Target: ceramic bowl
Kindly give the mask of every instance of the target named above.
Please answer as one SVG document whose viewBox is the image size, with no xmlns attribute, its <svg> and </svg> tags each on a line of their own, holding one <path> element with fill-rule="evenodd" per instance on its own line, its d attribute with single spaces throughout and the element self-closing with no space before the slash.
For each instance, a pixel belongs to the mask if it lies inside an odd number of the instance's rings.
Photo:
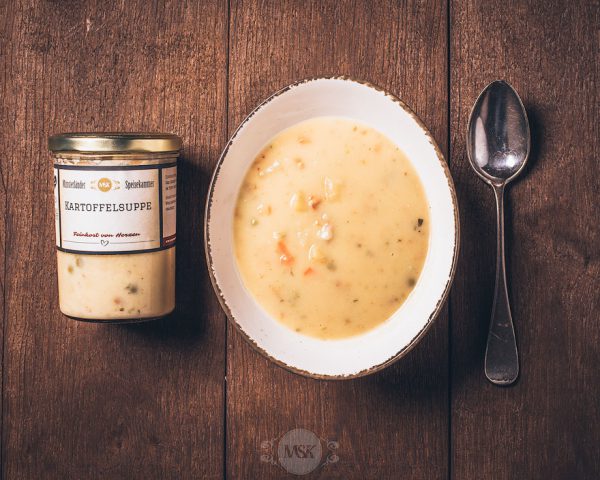
<svg viewBox="0 0 600 480">
<path fill-rule="evenodd" d="M 256 350 L 281 366 L 300 374 L 318 378 L 342 379 L 360 376 L 377 371 L 405 355 L 423 336 L 442 307 L 451 285 L 458 253 L 459 233 L 457 203 L 452 180 L 444 158 L 428 130 L 413 112 L 399 99 L 369 84 L 345 77 L 308 79 L 289 86 L 269 97 L 244 120 L 228 143 L 217 165 L 210 186 L 206 209 L 205 234 L 207 261 L 213 285 L 221 303 L 232 324 Z M 244 285 L 237 267 L 233 243 L 233 218 L 237 195 L 247 170 L 257 154 L 269 140 L 283 130 L 297 123 L 318 116 L 336 116 L 349 118 L 371 126 L 386 135 L 405 152 L 412 163 L 424 187 L 430 210 L 430 240 L 429 249 L 420 278 L 405 302 L 389 319 L 370 331 L 358 336 L 337 340 L 321 340 L 297 333 L 277 322 L 256 301 Z"/>
</svg>

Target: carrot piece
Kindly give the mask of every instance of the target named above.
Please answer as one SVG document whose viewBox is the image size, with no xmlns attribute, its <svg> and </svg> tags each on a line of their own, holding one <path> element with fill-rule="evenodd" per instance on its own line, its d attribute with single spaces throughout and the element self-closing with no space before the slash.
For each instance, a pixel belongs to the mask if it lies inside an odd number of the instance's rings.
<svg viewBox="0 0 600 480">
<path fill-rule="evenodd" d="M 309 194 L 307 203 L 312 209 L 316 209 L 321 202 L 322 201 L 320 197 L 312 195 L 310 195 Z"/>
<path fill-rule="evenodd" d="M 277 250 L 280 255 L 280 262 L 285 265 L 290 265 L 294 262 L 294 258 L 293 256 L 289 251 L 283 240 L 280 240 L 277 245 Z"/>
<path fill-rule="evenodd" d="M 314 273 L 314 270 L 310 267 L 308 267 L 304 272 L 304 276 L 310 275 Z"/>
</svg>

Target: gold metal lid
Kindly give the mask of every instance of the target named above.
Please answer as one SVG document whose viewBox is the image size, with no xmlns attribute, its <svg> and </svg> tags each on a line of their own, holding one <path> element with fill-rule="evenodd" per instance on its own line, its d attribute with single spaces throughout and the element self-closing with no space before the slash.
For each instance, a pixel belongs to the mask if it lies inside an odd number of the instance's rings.
<svg viewBox="0 0 600 480">
<path fill-rule="evenodd" d="M 65 133 L 50 136 L 48 142 L 49 149 L 54 152 L 87 152 L 91 153 L 100 152 L 122 153 L 139 152 L 176 152 L 181 149 L 182 141 L 180 137 L 174 134 L 158 133 L 138 133 L 101 132 L 97 133 Z"/>
</svg>

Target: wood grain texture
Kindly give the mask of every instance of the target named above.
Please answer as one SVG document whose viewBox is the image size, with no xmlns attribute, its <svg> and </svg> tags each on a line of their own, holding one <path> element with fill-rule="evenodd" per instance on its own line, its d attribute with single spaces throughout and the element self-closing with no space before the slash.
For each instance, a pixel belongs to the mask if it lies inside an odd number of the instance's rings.
<svg viewBox="0 0 600 480">
<path fill-rule="evenodd" d="M 340 462 L 316 471 L 306 478 L 407 478 L 438 479 L 447 477 L 447 412 L 447 317 L 443 313 L 421 344 L 404 359 L 382 373 L 359 380 L 335 382 L 306 379 L 275 366 L 252 350 L 233 328 L 228 330 L 227 376 L 227 478 L 286 478 L 284 469 L 260 461 L 261 441 L 275 438 L 296 427 L 307 428 L 323 438 L 339 441 Z M 447 94 L 446 7 L 438 2 L 348 1 L 234 1 L 231 6 L 230 33 L 229 133 L 267 95 L 294 81 L 315 75 L 344 74 L 370 81 L 399 95 L 422 117 L 443 149 L 447 138 Z"/>
<path fill-rule="evenodd" d="M 462 259 L 451 297 L 452 331 L 452 478 L 537 479 L 592 479 L 600 475 L 600 374 L 600 327 L 598 312 L 600 308 L 600 242 L 598 196 L 600 137 L 598 127 L 598 27 L 600 23 L 598 2 L 566 2 L 554 1 L 512 2 L 492 1 L 452 1 L 451 6 L 451 167 L 457 186 L 462 216 Z M 497 77 L 509 80 L 522 96 L 531 120 L 534 151 L 522 179 L 508 188 L 507 231 L 507 259 L 509 288 L 521 359 L 521 377 L 514 387 L 503 389 L 487 384 L 483 374 L 483 358 L 493 292 L 495 239 L 493 194 L 470 169 L 465 150 L 465 131 L 470 109 L 480 90 Z"/>
<path fill-rule="evenodd" d="M 2 411 L 2 398 L 4 371 L 4 330 L 6 322 L 6 279 L 5 275 L 6 255 L 7 196 L 8 169 L 6 167 L 5 156 L 11 135 L 8 128 L 0 128 L 0 246 L 0 318 L 1 322 L 0 329 L 0 380 L 0 415 L 0 478 L 2 478 L 2 473 L 3 458 L 2 453 L 3 449 L 2 434 L 3 430 Z M 8 108 L 8 102 L 3 101 L 9 93 L 7 87 L 8 57 L 7 53 L 9 39 L 8 30 L 9 20 L 7 4 L 0 2 L 0 125 L 8 125 L 11 113 Z"/>
<path fill-rule="evenodd" d="M 223 424 L 224 320 L 207 280 L 201 239 L 203 207 L 209 176 L 225 138 L 227 6 L 224 2 L 147 2 L 141 1 L 113 2 L 5 2 L 2 18 L 2 186 L 8 191 L 6 234 L 7 257 L 3 411 L 3 479 L 124 478 L 223 478 Z M 46 142 L 50 133 L 84 130 L 171 131 L 184 137 L 185 149 L 179 166 L 178 271 L 178 313 L 163 321 L 137 326 L 108 326 L 78 323 L 61 316 L 57 308 L 51 165 Z"/>
</svg>

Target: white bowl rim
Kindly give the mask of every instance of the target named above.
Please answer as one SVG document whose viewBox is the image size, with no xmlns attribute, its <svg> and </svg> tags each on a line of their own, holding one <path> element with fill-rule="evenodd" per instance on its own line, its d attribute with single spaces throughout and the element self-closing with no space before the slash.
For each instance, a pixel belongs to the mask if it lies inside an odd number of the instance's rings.
<svg viewBox="0 0 600 480">
<path fill-rule="evenodd" d="M 403 101 L 395 95 L 372 83 L 345 75 L 320 76 L 308 77 L 294 82 L 278 90 L 269 96 L 254 108 L 237 127 L 225 146 L 214 168 L 209 185 L 205 206 L 204 229 L 204 242 L 205 254 L 210 281 L 220 304 L 229 321 L 254 350 L 277 365 L 293 373 L 309 378 L 325 380 L 347 380 L 363 377 L 381 371 L 405 356 L 417 345 L 434 323 L 447 301 L 456 272 L 460 247 L 460 219 L 457 196 L 450 170 L 443 154 L 428 128 L 416 113 Z M 213 272 L 213 263 L 209 236 L 210 212 L 215 185 L 219 172 L 231 146 L 236 139 L 237 135 L 256 113 L 273 100 L 291 89 L 304 84 L 322 80 L 341 80 L 353 82 L 373 89 L 382 93 L 406 112 L 421 128 L 433 147 L 448 184 L 452 201 L 452 209 L 454 213 L 454 223 L 455 227 L 453 256 L 450 271 L 443 292 L 422 328 L 412 339 L 397 352 L 385 361 L 354 373 L 337 375 L 321 374 L 308 371 L 288 364 L 271 355 L 249 336 L 239 324 L 227 304 Z"/>
</svg>

